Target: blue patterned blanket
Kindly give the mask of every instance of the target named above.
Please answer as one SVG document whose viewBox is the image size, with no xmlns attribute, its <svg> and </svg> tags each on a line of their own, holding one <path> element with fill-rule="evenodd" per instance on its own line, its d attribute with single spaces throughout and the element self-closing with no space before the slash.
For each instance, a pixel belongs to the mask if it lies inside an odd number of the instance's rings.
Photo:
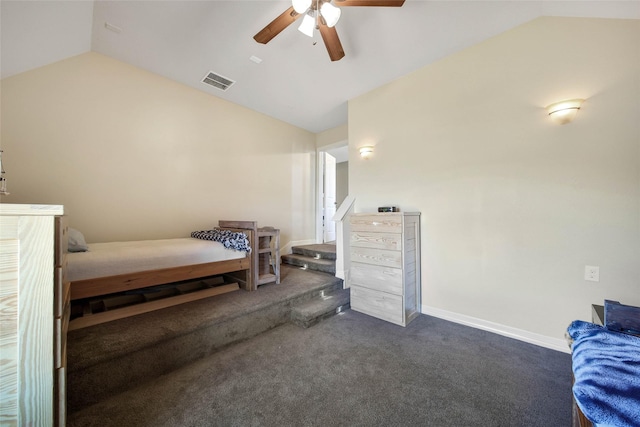
<svg viewBox="0 0 640 427">
<path fill-rule="evenodd" d="M 225 248 L 232 249 L 245 252 L 250 253 L 251 249 L 249 240 L 245 234 L 241 232 L 237 232 L 216 228 L 211 230 L 195 231 L 191 233 L 191 237 L 219 242 L 223 244 Z"/>
<path fill-rule="evenodd" d="M 612 331 L 592 323 L 580 321 L 573 321 L 566 330 L 573 340 L 572 349 L 573 372 L 575 380 L 573 390 L 576 401 L 583 413 L 594 425 L 603 426 L 636 427 L 640 426 L 640 337 Z"/>
</svg>

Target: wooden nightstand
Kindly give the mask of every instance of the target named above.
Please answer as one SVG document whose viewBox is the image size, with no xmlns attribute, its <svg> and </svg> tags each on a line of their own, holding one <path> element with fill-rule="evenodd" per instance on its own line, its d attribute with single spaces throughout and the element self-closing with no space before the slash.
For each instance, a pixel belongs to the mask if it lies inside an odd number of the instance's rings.
<svg viewBox="0 0 640 427">
<path fill-rule="evenodd" d="M 258 247 L 258 280 L 256 286 L 273 282 L 280 284 L 280 230 L 272 227 L 262 227 L 257 229 Z"/>
</svg>

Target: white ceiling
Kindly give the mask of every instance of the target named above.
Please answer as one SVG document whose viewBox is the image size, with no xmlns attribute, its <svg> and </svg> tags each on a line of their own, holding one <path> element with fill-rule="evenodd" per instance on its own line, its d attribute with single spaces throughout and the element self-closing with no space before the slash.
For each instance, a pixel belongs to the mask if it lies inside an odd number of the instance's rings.
<svg viewBox="0 0 640 427">
<path fill-rule="evenodd" d="M 316 133 L 346 123 L 348 100 L 453 53 L 540 16 L 604 17 L 640 19 L 640 0 L 612 1 L 431 1 L 409 0 L 400 8 L 378 7 L 343 7 L 342 17 L 336 27 L 346 54 L 341 61 L 331 62 L 319 34 L 312 40 L 296 30 L 298 23 L 294 23 L 266 45 L 255 43 L 253 36 L 290 5 L 290 1 L 84 1 L 17 1 L 2 0 L 0 4 L 1 22 L 1 44 L 0 71 L 3 78 L 91 50 L 131 64 Z M 200 81 L 210 70 L 236 81 L 226 93 L 205 85 Z M 122 30 L 118 32 L 106 29 L 105 22 Z M 259 65 L 251 61 L 251 55 L 263 59 Z"/>
</svg>

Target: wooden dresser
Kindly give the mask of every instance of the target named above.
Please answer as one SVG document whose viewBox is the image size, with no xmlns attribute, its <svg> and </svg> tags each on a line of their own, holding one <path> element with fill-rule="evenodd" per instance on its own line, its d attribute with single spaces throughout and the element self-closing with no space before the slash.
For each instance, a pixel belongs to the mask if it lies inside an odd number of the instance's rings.
<svg viewBox="0 0 640 427">
<path fill-rule="evenodd" d="M 67 336 L 69 328 L 71 306 L 70 293 L 71 287 L 67 275 L 67 262 L 66 258 L 68 250 L 68 226 L 66 217 L 58 215 L 55 219 L 54 256 L 54 373 L 54 426 L 66 426 L 66 383 L 67 361 Z"/>
<path fill-rule="evenodd" d="M 403 326 L 409 324 L 420 312 L 420 213 L 394 213 L 359 213 L 350 215 L 350 243 L 351 265 L 350 273 L 351 309 Z"/>
<path fill-rule="evenodd" d="M 37 426 L 65 425 L 64 381 L 65 349 L 65 317 L 68 313 L 67 299 L 64 295 L 64 261 L 66 229 L 62 219 L 63 207 L 56 205 L 24 205 L 0 203 L 0 425 Z"/>
</svg>

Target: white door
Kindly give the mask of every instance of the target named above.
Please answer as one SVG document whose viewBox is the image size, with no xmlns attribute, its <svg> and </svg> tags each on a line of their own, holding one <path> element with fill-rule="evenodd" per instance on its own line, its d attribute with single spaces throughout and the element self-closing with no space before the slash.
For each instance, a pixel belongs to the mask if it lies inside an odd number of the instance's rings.
<svg viewBox="0 0 640 427">
<path fill-rule="evenodd" d="M 323 180 L 324 180 L 323 191 L 323 242 L 330 242 L 335 241 L 336 237 L 335 224 L 333 218 L 336 212 L 336 158 L 327 153 L 323 153 L 324 157 Z"/>
</svg>

